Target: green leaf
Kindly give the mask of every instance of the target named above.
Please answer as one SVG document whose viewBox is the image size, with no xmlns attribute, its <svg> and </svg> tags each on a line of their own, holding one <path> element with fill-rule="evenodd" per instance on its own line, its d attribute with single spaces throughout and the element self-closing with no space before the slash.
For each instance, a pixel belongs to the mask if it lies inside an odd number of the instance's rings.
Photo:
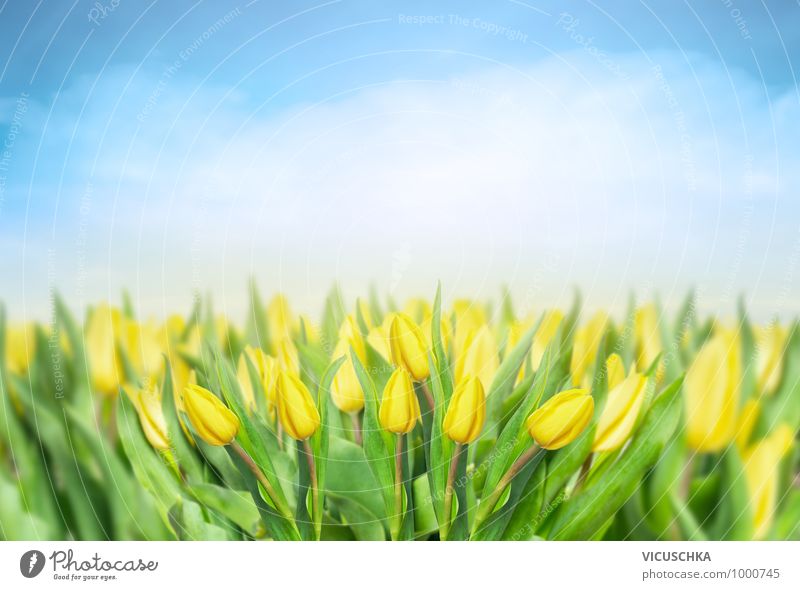
<svg viewBox="0 0 800 590">
<path fill-rule="evenodd" d="M 226 530 L 207 521 L 199 504 L 187 499 L 179 499 L 168 512 L 170 522 L 175 530 L 179 532 L 179 539 L 184 540 L 213 540 L 222 541 L 230 538 Z"/>
<path fill-rule="evenodd" d="M 247 534 L 253 538 L 257 535 L 260 516 L 251 494 L 212 484 L 198 484 L 190 487 L 191 494 L 202 504 L 225 517 L 242 529 Z"/>
<path fill-rule="evenodd" d="M 718 500 L 718 504 L 713 524 L 711 528 L 713 538 L 723 540 L 752 540 L 754 532 L 753 508 L 744 471 L 744 465 L 741 457 L 735 446 L 731 445 L 725 451 L 721 459 L 722 483 L 721 487 L 722 493 Z"/>
<path fill-rule="evenodd" d="M 361 540 L 383 540 L 386 536 L 384 524 L 387 515 L 385 502 L 380 493 L 376 493 L 379 487 L 363 448 L 340 437 L 332 437 L 328 460 L 329 468 L 325 488 L 325 493 L 329 501 L 342 515 L 344 523 L 351 527 L 356 537 Z"/>
<path fill-rule="evenodd" d="M 438 521 L 433 506 L 434 502 L 431 493 L 431 484 L 429 483 L 427 473 L 415 478 L 412 486 L 415 503 L 415 509 L 413 513 L 415 528 L 415 538 L 424 538 L 438 530 Z"/>
<path fill-rule="evenodd" d="M 684 469 L 686 448 L 684 437 L 676 437 L 665 448 L 647 479 L 646 486 L 649 508 L 647 515 L 648 524 L 659 539 L 667 539 L 678 540 L 676 525 L 676 517 L 673 511 L 673 503 L 670 497 L 678 495 L 681 481 L 681 475 Z"/>
</svg>

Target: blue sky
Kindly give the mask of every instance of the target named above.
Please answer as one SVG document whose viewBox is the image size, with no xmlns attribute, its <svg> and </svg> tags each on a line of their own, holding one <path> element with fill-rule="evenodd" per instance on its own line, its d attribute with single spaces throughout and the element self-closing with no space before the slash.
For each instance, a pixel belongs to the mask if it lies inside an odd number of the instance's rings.
<svg viewBox="0 0 800 590">
<path fill-rule="evenodd" d="M 256 276 L 265 291 L 286 291 L 303 309 L 316 310 L 323 293 L 337 279 L 352 299 L 371 283 L 397 297 L 431 293 L 439 277 L 450 295 L 493 297 L 508 283 L 524 310 L 568 302 L 574 285 L 586 292 L 589 304 L 621 309 L 632 290 L 673 303 L 695 286 L 706 310 L 730 313 L 740 292 L 761 317 L 796 312 L 800 260 L 799 135 L 800 2 L 785 2 L 350 2 L 71 2 L 6 0 L 0 7 L 0 188 L 0 296 L 14 316 L 47 316 L 52 285 L 78 307 L 130 289 L 143 314 L 188 308 L 194 290 L 212 291 L 219 307 L 241 315 L 247 276 Z"/>
</svg>

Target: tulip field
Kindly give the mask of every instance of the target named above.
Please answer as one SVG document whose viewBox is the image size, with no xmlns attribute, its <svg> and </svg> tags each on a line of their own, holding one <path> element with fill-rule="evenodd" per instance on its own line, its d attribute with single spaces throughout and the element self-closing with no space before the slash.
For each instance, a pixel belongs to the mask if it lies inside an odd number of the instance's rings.
<svg viewBox="0 0 800 590">
<path fill-rule="evenodd" d="M 55 296 L 52 317 L 43 323 L 19 323 L 13 313 L 0 309 L 0 540 L 800 540 L 800 336 L 796 322 L 752 322 L 744 305 L 729 316 L 703 317 L 693 296 L 668 313 L 657 302 L 631 301 L 622 315 L 584 308 L 578 295 L 568 308 L 521 311 L 507 293 L 494 302 L 443 299 L 441 286 L 433 297 L 397 303 L 374 293 L 350 302 L 334 287 L 318 316 L 297 315 L 286 296 L 262 296 L 253 284 L 245 318 L 226 317 L 200 297 L 193 309 L 158 320 L 137 316 L 129 297 L 77 311 Z"/>
</svg>

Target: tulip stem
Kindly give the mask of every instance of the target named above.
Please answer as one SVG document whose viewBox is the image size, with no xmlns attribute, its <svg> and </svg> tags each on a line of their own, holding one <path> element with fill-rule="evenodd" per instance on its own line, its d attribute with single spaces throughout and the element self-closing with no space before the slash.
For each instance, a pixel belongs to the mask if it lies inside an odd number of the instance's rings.
<svg viewBox="0 0 800 590">
<path fill-rule="evenodd" d="M 472 535 L 474 535 L 483 523 L 492 513 L 505 490 L 519 472 L 541 449 L 537 444 L 534 444 L 523 452 L 501 478 L 494 490 L 485 500 L 481 500 L 472 529 Z"/>
<path fill-rule="evenodd" d="M 362 447 L 362 443 L 363 445 L 362 427 L 360 415 L 357 411 L 351 414 L 351 418 L 355 443 Z"/>
<path fill-rule="evenodd" d="M 319 540 L 321 531 L 321 513 L 319 503 L 319 490 L 316 466 L 313 452 L 307 438 L 303 442 L 303 447 L 306 455 L 309 471 L 312 496 L 312 520 L 314 527 L 316 539 Z"/>
<path fill-rule="evenodd" d="M 248 454 L 237 442 L 233 441 L 230 446 L 244 462 L 265 490 L 272 501 L 275 507 L 281 515 L 292 522 L 294 522 L 292 514 L 288 507 L 278 497 L 275 490 L 263 472 Z"/>
<path fill-rule="evenodd" d="M 392 540 L 398 540 L 399 538 L 403 520 L 403 473 L 402 466 L 403 444 L 403 434 L 397 434 L 396 438 L 395 453 L 395 486 L 394 490 L 395 510 L 395 516 L 391 532 Z"/>
<path fill-rule="evenodd" d="M 426 382 L 424 381 L 419 381 L 420 388 L 428 404 L 431 411 L 433 411 L 435 407 L 435 402 L 432 394 Z"/>
<path fill-rule="evenodd" d="M 450 531 L 452 520 L 452 501 L 454 489 L 453 485 L 460 457 L 463 447 L 462 443 L 456 443 L 450 464 L 446 485 L 444 501 L 444 506 L 443 523 L 440 530 L 440 540 L 446 541 Z"/>
</svg>

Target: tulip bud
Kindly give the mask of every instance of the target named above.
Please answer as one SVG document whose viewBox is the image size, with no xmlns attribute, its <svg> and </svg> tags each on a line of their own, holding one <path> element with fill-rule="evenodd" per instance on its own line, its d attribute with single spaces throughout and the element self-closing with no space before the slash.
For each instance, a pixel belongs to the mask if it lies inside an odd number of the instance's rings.
<svg viewBox="0 0 800 590">
<path fill-rule="evenodd" d="M 295 327 L 293 314 L 287 298 L 281 294 L 276 294 L 267 306 L 267 318 L 271 340 L 274 343 L 282 340 L 291 338 Z"/>
<path fill-rule="evenodd" d="M 745 402 L 739 415 L 736 432 L 735 441 L 739 449 L 742 450 L 746 448 L 749 442 L 757 419 L 761 409 L 759 401 L 755 398 L 751 398 Z"/>
<path fill-rule="evenodd" d="M 577 386 L 581 384 L 588 369 L 595 360 L 598 348 L 609 323 L 608 315 L 599 310 L 586 325 L 576 330 L 570 366 L 573 384 Z"/>
<path fill-rule="evenodd" d="M 367 336 L 367 341 L 386 361 L 391 361 L 390 332 L 390 327 L 394 317 L 393 314 L 388 314 L 380 325 L 373 327 L 369 332 Z"/>
<path fill-rule="evenodd" d="M 201 325 L 195 324 L 191 326 L 184 342 L 180 343 L 178 347 L 179 351 L 191 357 L 196 358 L 200 356 L 203 338 L 200 326 Z"/>
<path fill-rule="evenodd" d="M 148 441 L 156 450 L 167 450 L 171 447 L 168 435 L 166 421 L 163 413 L 162 400 L 156 381 L 152 380 L 143 388 L 127 385 L 123 389 L 133 404 L 137 412 L 141 427 Z"/>
<path fill-rule="evenodd" d="M 574 389 L 557 393 L 529 416 L 526 423 L 530 435 L 543 449 L 554 450 L 564 447 L 576 439 L 585 429 L 592 417 L 594 406 L 594 399 L 584 389 Z"/>
<path fill-rule="evenodd" d="M 299 377 L 291 373 L 282 371 L 278 378 L 277 394 L 279 419 L 287 433 L 296 440 L 305 440 L 314 434 L 320 425 L 320 416 L 309 390 Z"/>
<path fill-rule="evenodd" d="M 379 411 L 379 422 L 384 429 L 392 433 L 403 434 L 411 431 L 421 416 L 419 404 L 415 393 L 411 376 L 403 367 L 398 367 L 391 375 L 384 389 Z"/>
<path fill-rule="evenodd" d="M 161 331 L 162 339 L 162 348 L 167 349 L 171 345 L 182 340 L 186 327 L 186 323 L 184 317 L 178 314 L 171 314 L 166 320 L 163 325 Z"/>
<path fill-rule="evenodd" d="M 499 365 L 498 347 L 494 336 L 487 325 L 483 325 L 475 334 L 467 346 L 466 353 L 456 359 L 455 380 L 457 384 L 468 375 L 474 375 L 480 380 L 485 390 L 489 388 Z"/>
<path fill-rule="evenodd" d="M 635 345 L 636 351 L 636 366 L 640 372 L 645 372 L 663 350 L 659 322 L 658 311 L 655 305 L 650 304 L 637 310 L 634 319 Z M 660 363 L 655 374 L 658 381 L 664 376 L 663 363 Z"/>
<path fill-rule="evenodd" d="M 365 403 L 363 390 L 357 376 L 351 353 L 346 341 L 341 341 L 334 352 L 334 359 L 345 355 L 345 360 L 334 376 L 331 385 L 332 401 L 341 411 L 347 413 L 357 413 L 363 408 Z"/>
<path fill-rule="evenodd" d="M 116 395 L 120 385 L 124 380 L 124 372 L 117 350 L 118 342 L 121 337 L 121 331 L 123 319 L 120 311 L 103 303 L 94 309 L 87 322 L 85 343 L 92 389 L 98 393 L 110 396 Z"/>
<path fill-rule="evenodd" d="M 248 357 L 255 368 L 270 410 L 274 409 L 275 401 L 275 391 L 277 375 L 276 359 L 269 356 L 261 349 L 248 345 L 240 356 L 237 367 L 237 376 L 247 409 L 251 411 L 255 410 L 257 406 L 253 385 L 250 379 L 250 374 L 247 364 Z"/>
<path fill-rule="evenodd" d="M 452 331 L 449 320 L 445 317 L 442 317 L 440 324 L 440 334 L 443 348 L 446 352 L 448 350 L 450 341 L 452 337 Z M 426 342 L 433 342 L 433 316 L 431 315 L 424 319 L 420 326 L 423 336 L 426 340 Z"/>
<path fill-rule="evenodd" d="M 432 315 L 431 307 L 429 302 L 422 298 L 412 298 L 407 301 L 403 309 L 404 314 L 411 318 L 416 323 L 420 323 Z"/>
<path fill-rule="evenodd" d="M 223 446 L 232 442 L 238 432 L 240 424 L 237 417 L 220 399 L 207 389 L 195 384 L 190 384 L 184 389 L 183 404 L 187 415 L 199 437 L 207 443 L 214 446 Z"/>
<path fill-rule="evenodd" d="M 547 348 L 556 334 L 563 319 L 563 312 L 557 309 L 546 312 L 541 321 L 534 335 L 531 348 L 531 370 L 538 370 Z"/>
<path fill-rule="evenodd" d="M 298 319 L 298 323 L 302 328 L 303 332 L 302 333 L 306 341 L 313 343 L 319 343 L 320 337 L 320 329 L 318 325 L 311 321 L 309 317 L 305 315 L 300 315 Z"/>
<path fill-rule="evenodd" d="M 297 350 L 292 340 L 285 338 L 277 342 L 277 366 L 282 371 L 291 373 L 297 376 L 300 374 L 300 365 Z"/>
<path fill-rule="evenodd" d="M 369 305 L 365 300 L 359 298 L 356 303 L 358 311 L 359 312 L 367 330 L 369 330 L 373 328 L 375 324 L 373 318 Z"/>
<path fill-rule="evenodd" d="M 355 351 L 362 363 L 366 362 L 366 349 L 364 339 L 354 316 L 348 315 L 343 322 L 339 330 L 339 340 L 337 347 L 342 353 L 351 347 Z M 338 356 L 334 353 L 334 357 Z"/>
<path fill-rule="evenodd" d="M 612 390 L 624 380 L 625 374 L 624 364 L 621 357 L 616 353 L 612 353 L 606 360 L 607 379 L 608 389 L 610 391 Z"/>
<path fill-rule="evenodd" d="M 608 392 L 605 406 L 599 419 L 592 448 L 592 452 L 615 450 L 622 446 L 628 439 L 638 416 L 644 399 L 647 379 L 641 374 L 634 372 L 625 378 Z"/>
<path fill-rule="evenodd" d="M 766 328 L 755 327 L 754 332 L 756 343 L 757 388 L 759 393 L 769 395 L 774 393 L 780 383 L 782 375 L 783 359 L 787 336 L 787 331 L 776 322 Z"/>
<path fill-rule="evenodd" d="M 421 330 L 410 317 L 402 313 L 398 313 L 393 318 L 390 329 L 390 347 L 393 364 L 402 367 L 418 381 L 423 381 L 430 375 L 427 352 L 428 350 Z"/>
<path fill-rule="evenodd" d="M 152 376 L 160 376 L 164 366 L 162 352 L 162 339 L 160 335 L 158 326 L 153 322 L 138 323 L 132 320 L 123 320 L 122 325 L 123 332 L 121 336 L 124 340 L 124 348 L 132 366 L 136 372 L 141 378 L 146 379 Z"/>
<path fill-rule="evenodd" d="M 9 371 L 17 375 L 22 375 L 26 373 L 31 360 L 34 356 L 36 339 L 35 331 L 33 323 L 26 326 L 8 326 L 6 332 L 6 350 L 7 364 Z"/>
<path fill-rule="evenodd" d="M 738 390 L 741 372 L 738 337 L 725 332 L 719 332 L 702 346 L 687 372 L 684 385 L 686 409 L 687 430 L 687 441 L 690 447 L 699 452 L 715 452 L 720 450 L 732 441 L 736 433 L 736 428 L 738 405 Z"/>
<path fill-rule="evenodd" d="M 455 320 L 455 329 L 453 347 L 453 352 L 456 358 L 459 358 L 465 354 L 468 347 L 480 327 L 487 324 L 485 313 L 481 306 L 468 300 L 457 300 L 453 306 L 453 313 Z"/>
<path fill-rule="evenodd" d="M 767 536 L 772 525 L 777 503 L 780 472 L 779 468 L 782 457 L 792 448 L 794 435 L 792 429 L 785 424 L 781 424 L 770 435 L 754 444 L 743 454 L 744 471 L 750 498 L 750 505 L 753 512 L 754 528 L 754 539 L 761 539 Z"/>
<path fill-rule="evenodd" d="M 444 433 L 456 443 L 467 444 L 473 441 L 479 436 L 485 421 L 485 407 L 486 403 L 484 389 L 479 378 L 468 376 L 456 387 L 450 399 L 443 425 Z"/>
</svg>

